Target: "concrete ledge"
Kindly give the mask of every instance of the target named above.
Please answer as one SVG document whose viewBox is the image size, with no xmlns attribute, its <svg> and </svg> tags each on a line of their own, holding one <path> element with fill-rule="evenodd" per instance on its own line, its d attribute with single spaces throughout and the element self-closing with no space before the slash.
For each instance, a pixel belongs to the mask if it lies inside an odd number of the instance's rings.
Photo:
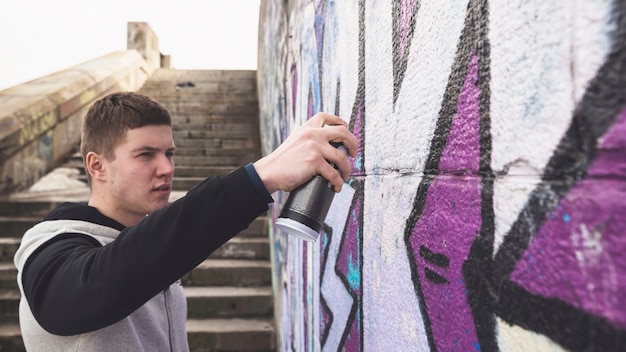
<svg viewBox="0 0 626 352">
<path fill-rule="evenodd" d="M 109 54 L 70 68 L 0 91 L 0 176 L 0 194 L 22 190 L 33 184 L 37 179 L 50 170 L 80 142 L 80 129 L 82 117 L 91 102 L 104 95 L 114 91 L 136 91 L 141 87 L 154 70 L 136 50 L 128 50 Z"/>
</svg>

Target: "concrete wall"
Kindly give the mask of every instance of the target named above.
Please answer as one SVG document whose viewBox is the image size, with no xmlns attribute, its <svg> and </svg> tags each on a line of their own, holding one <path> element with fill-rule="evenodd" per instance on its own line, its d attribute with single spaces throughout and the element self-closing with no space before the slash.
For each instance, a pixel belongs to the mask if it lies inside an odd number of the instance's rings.
<svg viewBox="0 0 626 352">
<path fill-rule="evenodd" d="M 274 149 L 290 132 L 318 110 L 342 115 L 360 141 L 350 180 L 333 203 L 319 241 L 307 243 L 274 230 L 271 234 L 276 311 L 281 350 L 368 351 L 544 351 L 620 350 L 626 343 L 626 141 L 626 2 L 617 0 L 443 1 L 397 0 L 262 0 L 258 70 L 264 154 Z M 287 194 L 276 193 L 272 214 L 275 219 Z"/>
<path fill-rule="evenodd" d="M 127 27 L 127 50 L 135 49 L 146 61 L 149 67 L 153 70 L 156 68 L 162 67 L 161 62 L 162 57 L 158 43 L 158 38 L 148 23 L 144 22 L 128 22 Z M 167 57 L 167 67 L 169 67 L 169 57 Z"/>
<path fill-rule="evenodd" d="M 0 194 L 21 190 L 30 186 L 53 167 L 79 144 L 81 120 L 91 102 L 100 97 L 113 91 L 138 90 L 155 69 L 160 66 L 160 54 L 158 50 L 156 37 L 148 25 L 144 23 L 128 23 L 129 33 L 128 50 L 111 53 L 76 66 L 0 91 Z"/>
</svg>

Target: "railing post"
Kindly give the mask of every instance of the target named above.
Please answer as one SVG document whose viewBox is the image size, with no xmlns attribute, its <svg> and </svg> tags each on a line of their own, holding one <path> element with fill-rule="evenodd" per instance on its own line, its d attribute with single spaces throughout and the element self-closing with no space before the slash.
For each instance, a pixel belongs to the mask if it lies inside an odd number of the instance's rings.
<svg viewBox="0 0 626 352">
<path fill-rule="evenodd" d="M 141 56 L 145 59 L 152 71 L 148 74 L 152 74 L 153 71 L 161 67 L 161 55 L 158 44 L 158 38 L 148 23 L 144 22 L 128 22 L 127 29 L 127 49 L 129 50 L 134 49 L 138 51 Z"/>
</svg>

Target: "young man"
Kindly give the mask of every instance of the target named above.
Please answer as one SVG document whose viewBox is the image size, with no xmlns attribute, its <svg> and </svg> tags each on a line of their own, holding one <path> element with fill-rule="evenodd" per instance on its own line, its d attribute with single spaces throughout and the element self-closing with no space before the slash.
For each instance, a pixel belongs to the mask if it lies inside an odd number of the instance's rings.
<svg viewBox="0 0 626 352">
<path fill-rule="evenodd" d="M 169 113 L 160 103 L 138 93 L 124 92 L 109 95 L 95 102 L 88 111 L 83 122 L 81 151 L 84 160 L 91 192 L 88 204 L 66 203 L 59 205 L 43 221 L 26 232 L 15 258 L 22 297 L 20 304 L 20 324 L 26 348 L 31 351 L 187 351 L 186 320 L 186 301 L 179 279 L 205 259 L 212 252 L 249 225 L 257 217 L 267 210 L 272 200 L 270 194 L 277 190 L 290 191 L 316 174 L 320 174 L 331 182 L 338 192 L 350 171 L 350 163 L 343 152 L 334 148 L 329 141 L 343 142 L 352 157 L 356 151 L 356 140 L 340 117 L 320 113 L 312 117 L 271 154 L 221 177 L 209 178 L 190 190 L 186 196 L 168 205 L 174 172 L 174 144 Z M 339 166 L 340 174 L 327 162 Z"/>
</svg>

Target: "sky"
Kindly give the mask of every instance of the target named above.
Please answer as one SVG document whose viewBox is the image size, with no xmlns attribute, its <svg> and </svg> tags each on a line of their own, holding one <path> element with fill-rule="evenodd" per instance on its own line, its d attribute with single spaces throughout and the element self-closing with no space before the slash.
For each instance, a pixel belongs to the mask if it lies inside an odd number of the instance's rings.
<svg viewBox="0 0 626 352">
<path fill-rule="evenodd" d="M 260 0 L 55 0 L 5 0 L 0 3 L 0 90 L 88 61 L 115 51 L 126 50 L 127 22 L 147 22 L 158 37 L 161 54 L 171 55 L 172 67 L 176 69 L 257 69 L 257 46 Z"/>
</svg>

